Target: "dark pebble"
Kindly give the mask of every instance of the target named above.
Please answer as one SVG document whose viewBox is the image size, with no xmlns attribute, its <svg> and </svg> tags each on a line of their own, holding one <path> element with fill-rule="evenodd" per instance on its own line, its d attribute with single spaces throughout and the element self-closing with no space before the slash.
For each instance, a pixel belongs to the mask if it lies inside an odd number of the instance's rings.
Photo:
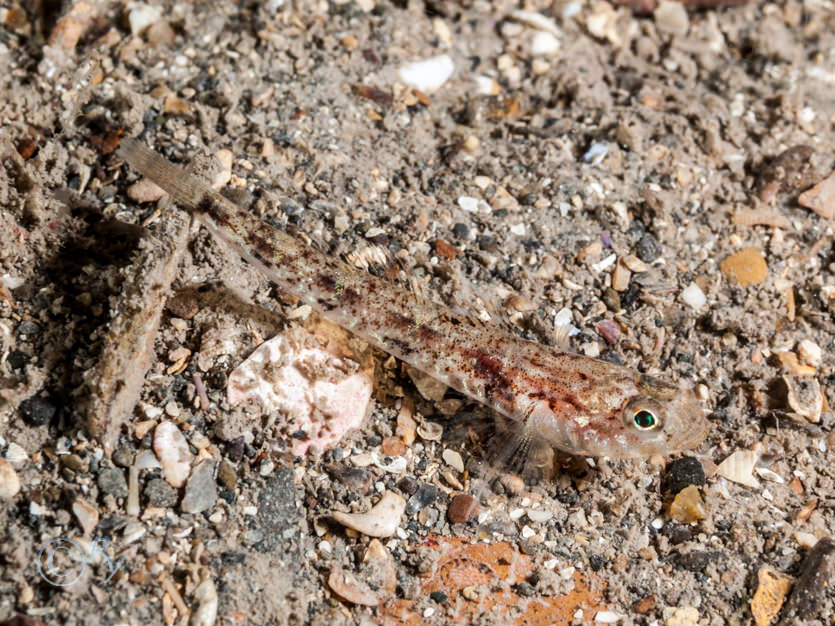
<svg viewBox="0 0 835 626">
<path fill-rule="evenodd" d="M 125 448 L 120 448 L 113 452 L 112 460 L 116 466 L 123 467 L 129 467 L 133 465 L 134 461 L 134 456 L 133 452 Z"/>
<path fill-rule="evenodd" d="M 536 594 L 536 591 L 532 585 L 526 581 L 522 581 L 514 586 L 514 591 L 519 595 L 525 597 L 530 597 Z"/>
<path fill-rule="evenodd" d="M 468 225 L 463 223 L 456 223 L 453 227 L 453 232 L 456 238 L 461 240 L 465 240 L 469 239 L 470 235 L 470 229 Z"/>
<path fill-rule="evenodd" d="M 223 490 L 218 493 L 219 498 L 220 498 L 229 504 L 234 504 L 236 499 L 236 495 L 234 491 Z"/>
<path fill-rule="evenodd" d="M 373 478 L 370 472 L 362 468 L 350 467 L 340 465 L 333 468 L 332 475 L 342 484 L 350 490 L 365 492 L 370 488 Z"/>
<path fill-rule="evenodd" d="M 112 495 L 118 498 L 127 497 L 128 493 L 128 489 L 123 470 L 116 468 L 103 469 L 98 475 L 97 480 L 99 488 L 103 493 Z"/>
<path fill-rule="evenodd" d="M 434 601 L 438 603 L 445 603 L 447 600 L 447 595 L 440 591 L 434 591 L 430 593 L 430 598 Z"/>
<path fill-rule="evenodd" d="M 447 514 L 451 523 L 464 523 L 476 517 L 479 511 L 479 504 L 477 499 L 467 494 L 460 494 L 453 497 L 449 505 Z"/>
<path fill-rule="evenodd" d="M 29 357 L 23 352 L 19 350 L 12 350 L 7 356 L 6 360 L 12 369 L 19 370 L 24 368 L 27 362 Z"/>
<path fill-rule="evenodd" d="M 397 481 L 397 486 L 405 495 L 412 496 L 417 490 L 421 484 L 419 481 L 409 476 L 405 476 Z"/>
<path fill-rule="evenodd" d="M 39 619 L 20 615 L 16 616 L 0 622 L 0 626 L 44 626 L 44 623 Z"/>
<path fill-rule="evenodd" d="M 715 560 L 721 556 L 721 552 L 713 551 L 694 550 L 684 554 L 680 554 L 677 559 L 677 563 L 679 567 L 693 572 L 703 572 L 711 562 Z"/>
<path fill-rule="evenodd" d="M 651 263 L 660 257 L 662 252 L 661 246 L 655 238 L 650 233 L 645 233 L 638 242 L 636 248 L 636 254 L 638 258 L 646 263 Z"/>
<path fill-rule="evenodd" d="M 243 552 L 238 552 L 228 551 L 221 554 L 221 560 L 224 565 L 228 566 L 233 565 L 237 565 L 243 563 L 246 559 L 246 554 Z"/>
<path fill-rule="evenodd" d="M 40 426 L 48 424 L 54 418 L 57 409 L 54 404 L 47 399 L 40 396 L 33 396 L 21 402 L 20 406 L 20 410 L 23 420 L 28 424 L 34 426 Z"/>
<path fill-rule="evenodd" d="M 669 523 L 664 526 L 661 533 L 669 540 L 671 544 L 676 545 L 689 541 L 693 537 L 693 532 L 689 527 L 674 523 Z"/>
<path fill-rule="evenodd" d="M 237 484 L 237 474 L 234 467 L 224 458 L 220 463 L 218 469 L 218 482 L 227 490 L 234 490 Z"/>
<path fill-rule="evenodd" d="M 827 597 L 832 598 L 835 587 L 835 541 L 830 537 L 824 537 L 819 540 L 809 552 L 800 567 L 800 571 L 786 606 L 783 612 L 783 625 L 796 624 L 801 620 L 809 620 L 822 616 L 825 602 Z"/>
<path fill-rule="evenodd" d="M 178 501 L 178 496 L 176 490 L 164 480 L 159 478 L 154 478 L 148 482 L 143 491 L 145 498 L 150 506 L 163 507 L 172 507 L 176 505 Z"/>
<path fill-rule="evenodd" d="M 607 559 L 600 555 L 594 554 L 589 557 L 589 565 L 593 571 L 598 571 L 603 568 L 604 568 L 607 562 Z"/>
<path fill-rule="evenodd" d="M 24 321 L 18 326 L 17 331 L 18 335 L 27 337 L 37 335 L 40 331 L 40 327 L 37 323 L 30 321 Z"/>
<path fill-rule="evenodd" d="M 690 457 L 682 457 L 675 460 L 668 464 L 662 479 L 661 488 L 663 493 L 676 494 L 688 486 L 693 485 L 700 486 L 705 484 L 706 479 L 702 465 L 696 458 Z"/>
<path fill-rule="evenodd" d="M 437 495 L 437 488 L 431 484 L 423 483 L 409 499 L 407 503 L 406 512 L 408 515 L 412 515 L 434 502 Z"/>
<path fill-rule="evenodd" d="M 74 453 L 67 455 L 63 455 L 59 458 L 62 465 L 67 468 L 77 472 L 87 471 L 87 465 L 79 455 Z"/>
</svg>

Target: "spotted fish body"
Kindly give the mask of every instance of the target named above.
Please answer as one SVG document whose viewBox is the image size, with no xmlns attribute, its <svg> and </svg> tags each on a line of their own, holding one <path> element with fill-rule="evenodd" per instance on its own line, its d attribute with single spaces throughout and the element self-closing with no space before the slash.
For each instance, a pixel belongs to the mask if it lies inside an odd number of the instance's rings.
<svg viewBox="0 0 835 626">
<path fill-rule="evenodd" d="M 174 201 L 195 213 L 214 235 L 229 244 L 283 290 L 320 312 L 325 318 L 358 335 L 375 346 L 522 425 L 529 436 L 543 439 L 555 448 L 573 454 L 620 458 L 667 454 L 696 447 L 708 431 L 703 409 L 692 392 L 624 367 L 569 352 L 558 351 L 522 339 L 509 332 L 436 303 L 321 252 L 254 217 L 207 186 L 204 182 L 132 139 L 124 139 L 118 152 L 129 164 L 169 193 Z M 647 413 L 653 418 L 652 428 L 646 428 Z"/>
</svg>

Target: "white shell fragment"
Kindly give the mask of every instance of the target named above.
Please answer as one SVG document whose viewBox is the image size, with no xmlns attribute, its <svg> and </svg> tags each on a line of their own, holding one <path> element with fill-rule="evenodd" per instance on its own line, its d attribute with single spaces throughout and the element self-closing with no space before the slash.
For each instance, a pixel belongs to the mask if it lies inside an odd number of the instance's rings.
<svg viewBox="0 0 835 626">
<path fill-rule="evenodd" d="M 541 31 L 547 32 L 556 36 L 560 35 L 560 30 L 554 20 L 540 13 L 534 11 L 520 10 L 516 10 L 511 13 L 510 17 L 514 20 Z"/>
<path fill-rule="evenodd" d="M 218 597 L 215 585 L 211 579 L 207 577 L 197 587 L 194 591 L 194 597 L 198 604 L 196 609 L 192 615 L 190 621 L 190 626 L 212 626 L 216 623 L 218 604 Z"/>
<path fill-rule="evenodd" d="M 681 300 L 695 310 L 701 309 L 706 304 L 707 299 L 704 293 L 697 283 L 691 282 L 681 293 Z"/>
<path fill-rule="evenodd" d="M 182 487 L 189 475 L 192 456 L 185 437 L 176 425 L 170 421 L 164 421 L 157 426 L 154 435 L 154 450 L 162 466 L 163 476 L 168 483 L 177 488 Z"/>
<path fill-rule="evenodd" d="M 814 367 L 819 366 L 822 359 L 822 350 L 820 346 L 808 339 L 804 339 L 798 344 L 797 353 L 803 362 Z"/>
<path fill-rule="evenodd" d="M 439 441 L 443 433 L 443 427 L 439 424 L 435 422 L 426 421 L 417 426 L 417 433 L 424 441 Z"/>
<path fill-rule="evenodd" d="M 463 472 L 465 468 L 461 455 L 457 452 L 453 450 L 449 449 L 444 449 L 442 456 L 443 460 L 449 465 L 459 472 Z"/>
<path fill-rule="evenodd" d="M 390 491 L 386 491 L 378 503 L 368 511 L 364 513 L 348 513 L 336 511 L 332 513 L 332 517 L 338 522 L 347 527 L 368 536 L 382 538 L 391 536 L 395 533 L 406 506 L 406 500 L 399 495 Z"/>
<path fill-rule="evenodd" d="M 401 67 L 398 72 L 399 78 L 407 85 L 426 93 L 436 91 L 452 76 L 454 69 L 453 60 L 447 55 L 440 55 L 426 60 L 409 63 Z"/>
<path fill-rule="evenodd" d="M 759 488 L 760 484 L 753 475 L 753 469 L 758 459 L 758 454 L 750 450 L 737 450 L 718 465 L 717 469 L 717 473 L 731 481 L 753 488 Z"/>
<path fill-rule="evenodd" d="M 265 342 L 231 373 L 228 380 L 227 395 L 230 405 L 235 406 L 249 399 L 257 399 L 268 414 L 278 414 L 281 419 L 289 422 L 288 432 L 304 431 L 308 436 L 303 440 L 293 439 L 293 453 L 304 456 L 312 445 L 323 452 L 350 430 L 359 427 L 369 408 L 372 390 L 372 379 L 352 360 L 340 358 L 320 347 L 312 335 L 301 329 L 292 329 Z"/>
<path fill-rule="evenodd" d="M 550 32 L 538 31 L 534 35 L 531 41 L 531 51 L 533 55 L 540 56 L 551 56 L 557 54 L 560 49 L 560 42 L 558 38 Z"/>
</svg>

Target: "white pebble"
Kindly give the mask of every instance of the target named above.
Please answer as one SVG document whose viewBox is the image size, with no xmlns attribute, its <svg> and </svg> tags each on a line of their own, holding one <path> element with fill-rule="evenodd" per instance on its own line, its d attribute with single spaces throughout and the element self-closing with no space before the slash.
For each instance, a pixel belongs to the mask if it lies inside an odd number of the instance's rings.
<svg viewBox="0 0 835 626">
<path fill-rule="evenodd" d="M 460 208 L 465 211 L 473 213 L 477 213 L 478 211 L 479 200 L 476 198 L 468 196 L 460 196 L 457 201 Z"/>
<path fill-rule="evenodd" d="M 549 521 L 553 516 L 553 512 L 541 509 L 530 509 L 526 512 L 528 517 L 532 522 L 539 523 L 543 523 Z"/>
<path fill-rule="evenodd" d="M 549 56 L 557 54 L 560 49 L 560 42 L 555 35 L 549 32 L 542 31 L 538 31 L 531 41 L 531 51 L 533 55 Z"/>
<path fill-rule="evenodd" d="M 681 293 L 681 300 L 695 310 L 699 310 L 706 304 L 707 300 L 704 293 L 697 283 L 693 282 L 685 288 Z"/>
<path fill-rule="evenodd" d="M 531 528 L 529 526 L 525 525 L 523 527 L 521 531 L 521 535 L 523 539 L 529 539 L 534 536 L 535 536 L 536 532 Z"/>
<path fill-rule="evenodd" d="M 616 623 L 621 620 L 622 616 L 618 614 L 611 611 L 599 611 L 595 616 L 595 622 L 598 623 L 611 624 Z"/>
<path fill-rule="evenodd" d="M 509 514 L 509 518 L 514 521 L 515 521 L 521 518 L 524 514 L 524 509 L 519 508 L 512 510 Z"/>
<path fill-rule="evenodd" d="M 459 472 L 463 472 L 465 468 L 461 455 L 457 452 L 449 449 L 445 449 L 442 454 L 442 457 L 445 462 Z"/>
<path fill-rule="evenodd" d="M 9 444 L 5 454 L 5 459 L 14 466 L 20 466 L 28 460 L 28 456 L 25 450 L 19 445 L 13 442 L 9 443 Z"/>
<path fill-rule="evenodd" d="M 684 5 L 679 2 L 668 0 L 662 0 L 654 11 L 653 15 L 656 26 L 659 31 L 679 36 L 685 36 L 689 29 L 689 18 Z"/>
<path fill-rule="evenodd" d="M 816 367 L 819 365 L 822 359 L 822 348 L 814 342 L 808 339 L 804 339 L 799 344 L 797 350 L 799 357 L 807 364 Z"/>
<path fill-rule="evenodd" d="M 815 546 L 818 540 L 816 536 L 810 533 L 801 531 L 797 531 L 794 535 L 795 539 L 800 546 L 805 548 L 810 549 Z"/>
<path fill-rule="evenodd" d="M 153 448 L 162 466 L 163 476 L 168 483 L 177 488 L 182 487 L 189 475 L 192 456 L 185 438 L 177 426 L 172 421 L 163 421 L 155 428 Z"/>
<path fill-rule="evenodd" d="M 404 83 L 421 91 L 429 93 L 438 89 L 451 77 L 454 71 L 454 65 L 452 59 L 447 55 L 440 55 L 426 60 L 410 63 L 401 67 L 398 73 L 400 78 Z"/>
<path fill-rule="evenodd" d="M 162 18 L 162 11 L 161 7 L 153 6 L 136 2 L 129 5 L 130 12 L 128 18 L 132 35 L 138 35 L 148 27 L 157 22 Z"/>
</svg>

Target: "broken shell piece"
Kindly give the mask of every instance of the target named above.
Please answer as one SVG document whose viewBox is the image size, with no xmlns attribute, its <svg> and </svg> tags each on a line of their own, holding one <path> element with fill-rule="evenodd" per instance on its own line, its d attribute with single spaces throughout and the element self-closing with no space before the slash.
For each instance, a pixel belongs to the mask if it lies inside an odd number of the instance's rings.
<svg viewBox="0 0 835 626">
<path fill-rule="evenodd" d="M 363 559 L 362 574 L 362 581 L 354 574 L 341 569 L 332 570 L 328 580 L 328 584 L 332 591 L 344 600 L 356 604 L 367 606 L 378 606 L 384 602 L 394 593 L 396 584 L 396 574 L 393 561 L 387 550 L 379 540 L 373 539 L 370 543 Z"/>
<path fill-rule="evenodd" d="M 172 421 L 164 421 L 157 426 L 154 435 L 154 450 L 162 466 L 163 476 L 168 483 L 177 488 L 182 487 L 189 475 L 192 457 L 186 440 L 179 428 Z"/>
<path fill-rule="evenodd" d="M 426 421 L 417 426 L 417 433 L 423 440 L 430 441 L 439 441 L 443 433 L 443 428 L 439 423 Z"/>
<path fill-rule="evenodd" d="M 368 511 L 364 513 L 348 513 L 336 511 L 332 513 L 332 517 L 338 522 L 349 528 L 371 537 L 389 537 L 395 533 L 406 506 L 406 500 L 392 491 L 386 491 L 378 503 Z"/>
<path fill-rule="evenodd" d="M 823 407 L 823 395 L 818 381 L 814 378 L 790 376 L 782 376 L 787 388 L 787 403 L 794 412 L 804 417 L 809 421 L 815 423 L 819 423 Z"/>
<path fill-rule="evenodd" d="M 760 484 L 753 476 L 753 469 L 758 459 L 758 454 L 750 450 L 738 450 L 722 461 L 717 468 L 717 473 L 731 481 L 753 488 L 759 488 Z"/>
<path fill-rule="evenodd" d="M 372 380 L 353 360 L 340 358 L 333 353 L 320 347 L 314 336 L 302 329 L 294 328 L 271 339 L 260 346 L 229 375 L 227 395 L 231 407 L 253 398 L 258 400 L 267 412 L 280 414 L 289 423 L 288 434 L 303 432 L 308 437 L 292 440 L 293 454 L 304 455 L 312 445 L 323 452 L 350 430 L 359 427 L 368 412 L 372 389 Z"/>
<path fill-rule="evenodd" d="M 400 80 L 407 85 L 426 93 L 430 93 L 440 88 L 452 75 L 454 71 L 454 65 L 452 59 L 447 55 L 441 55 L 425 60 L 406 64 L 400 68 L 398 72 Z"/>
</svg>

